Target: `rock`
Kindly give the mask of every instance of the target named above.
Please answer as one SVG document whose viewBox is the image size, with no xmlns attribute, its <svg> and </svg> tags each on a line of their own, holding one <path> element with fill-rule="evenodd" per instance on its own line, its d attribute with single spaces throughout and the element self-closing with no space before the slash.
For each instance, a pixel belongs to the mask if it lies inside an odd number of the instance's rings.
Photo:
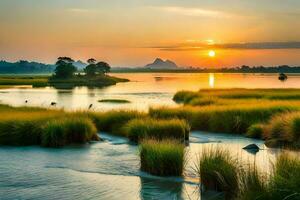
<svg viewBox="0 0 300 200">
<path fill-rule="evenodd" d="M 258 152 L 260 148 L 255 144 L 251 144 L 246 146 L 242 149 L 249 150 L 258 150 Z"/>
</svg>

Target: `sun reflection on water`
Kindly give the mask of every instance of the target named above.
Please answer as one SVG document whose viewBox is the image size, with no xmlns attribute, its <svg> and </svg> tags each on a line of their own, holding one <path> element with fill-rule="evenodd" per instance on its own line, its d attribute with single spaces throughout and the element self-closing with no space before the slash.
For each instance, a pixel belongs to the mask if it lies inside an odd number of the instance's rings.
<svg viewBox="0 0 300 200">
<path fill-rule="evenodd" d="M 214 88 L 215 84 L 215 77 L 214 73 L 210 73 L 209 76 L 209 86 L 212 88 Z"/>
</svg>

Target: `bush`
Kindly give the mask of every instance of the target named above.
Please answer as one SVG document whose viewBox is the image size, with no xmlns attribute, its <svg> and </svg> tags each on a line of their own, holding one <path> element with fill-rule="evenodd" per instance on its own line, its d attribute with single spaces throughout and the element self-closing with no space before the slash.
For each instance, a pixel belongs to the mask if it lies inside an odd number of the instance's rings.
<svg viewBox="0 0 300 200">
<path fill-rule="evenodd" d="M 96 128 L 90 119 L 86 118 L 76 117 L 69 117 L 71 118 L 60 119 L 51 121 L 46 124 L 43 131 L 41 145 L 48 147 L 60 147 L 68 144 L 75 143 L 84 143 L 89 141 L 98 139 L 97 132 Z"/>
<path fill-rule="evenodd" d="M 153 140 L 145 140 L 141 143 L 140 148 L 141 170 L 142 170 L 151 174 L 161 176 L 182 176 L 183 170 L 185 163 L 185 156 L 184 145 L 174 140 L 165 140 L 161 141 Z"/>
<path fill-rule="evenodd" d="M 200 178 L 200 180 L 206 190 L 213 190 L 223 192 L 225 196 L 225 199 L 232 199 L 237 196 L 239 189 L 239 178 L 238 178 L 240 167 L 239 169 L 238 163 L 236 159 L 232 158 L 228 151 L 223 150 L 219 148 L 212 149 L 205 149 L 200 156 L 198 163 L 196 165 L 196 171 Z"/>
<path fill-rule="evenodd" d="M 137 142 L 143 139 L 148 138 L 160 140 L 165 139 L 176 139 L 181 141 L 188 140 L 189 138 L 189 133 L 190 129 L 188 124 L 183 120 L 176 119 L 164 120 L 152 119 L 148 118 L 150 119 L 136 119 L 129 122 L 126 126 L 126 133 L 130 140 Z"/>
</svg>

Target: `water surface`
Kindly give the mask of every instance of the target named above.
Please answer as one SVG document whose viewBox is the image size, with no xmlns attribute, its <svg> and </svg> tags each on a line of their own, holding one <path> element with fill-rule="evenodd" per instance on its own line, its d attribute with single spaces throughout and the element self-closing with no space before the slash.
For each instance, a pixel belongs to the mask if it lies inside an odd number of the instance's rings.
<svg viewBox="0 0 300 200">
<path fill-rule="evenodd" d="M 300 84 L 300 75 L 290 75 L 287 81 L 283 82 L 279 81 L 277 74 L 218 74 L 196 73 L 119 73 L 111 75 L 123 78 L 128 78 L 132 82 L 120 83 L 116 85 L 103 88 L 97 88 L 77 87 L 73 89 L 57 89 L 50 87 L 43 88 L 17 87 L 5 89 L 0 89 L 0 102 L 3 103 L 18 106 L 22 105 L 50 107 L 51 102 L 56 102 L 58 108 L 62 108 L 69 110 L 87 109 L 92 103 L 92 109 L 100 111 L 123 108 L 128 109 L 148 110 L 149 106 L 177 106 L 172 100 L 173 95 L 180 90 L 191 90 L 196 91 L 202 88 L 291 88 L 298 88 Z M 127 104 L 105 103 L 100 103 L 97 101 L 103 99 L 124 99 L 132 102 Z"/>
<path fill-rule="evenodd" d="M 165 178 L 153 176 L 140 171 L 138 148 L 136 145 L 130 144 L 126 138 L 117 137 L 102 133 L 100 136 L 105 140 L 103 141 L 85 145 L 73 146 L 57 149 L 34 147 L 0 147 L 0 199 L 10 200 L 17 199 L 38 199 L 42 200 L 59 199 L 114 199 L 118 200 L 123 199 L 200 199 L 199 182 L 194 170 L 194 165 L 197 161 L 197 157 L 203 148 L 209 148 L 213 145 L 219 145 L 230 150 L 233 154 L 237 155 L 245 164 L 251 163 L 255 160 L 259 166 L 264 167 L 269 165 L 270 158 L 275 157 L 276 151 L 269 149 L 262 150 L 255 155 L 243 150 L 243 146 L 251 143 L 255 143 L 264 149 L 263 141 L 250 139 L 238 136 L 223 134 L 213 134 L 201 132 L 192 132 L 189 146 L 186 148 L 188 161 L 187 168 L 184 174 L 184 178 L 172 177 Z"/>
</svg>

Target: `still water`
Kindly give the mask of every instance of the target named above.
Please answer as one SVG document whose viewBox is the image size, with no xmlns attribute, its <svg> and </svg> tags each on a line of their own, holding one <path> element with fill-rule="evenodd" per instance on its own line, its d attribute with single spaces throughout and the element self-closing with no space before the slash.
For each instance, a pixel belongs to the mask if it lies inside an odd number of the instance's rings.
<svg viewBox="0 0 300 200">
<path fill-rule="evenodd" d="M 289 76 L 288 80 L 284 82 L 278 81 L 278 74 L 217 74 L 183 73 L 122 73 L 111 75 L 129 79 L 132 81 L 125 83 L 120 83 L 114 86 L 106 87 L 101 89 L 97 88 L 77 87 L 70 90 L 57 89 L 49 87 L 43 88 L 17 87 L 0 90 L 0 103 L 8 104 L 17 106 L 26 105 L 33 106 L 50 107 L 51 102 L 57 102 L 56 107 L 70 110 L 87 109 L 92 103 L 92 110 L 101 111 L 124 108 L 129 109 L 147 110 L 151 106 L 176 106 L 172 99 L 175 92 L 179 90 L 191 90 L 196 91 L 202 88 L 297 88 L 300 84 L 300 76 L 297 75 Z M 132 103 L 125 104 L 101 103 L 97 102 L 104 99 L 123 99 L 128 100 Z"/>
<path fill-rule="evenodd" d="M 193 169 L 199 154 L 204 148 L 211 148 L 217 145 L 229 149 L 232 154 L 237 156 L 244 165 L 255 162 L 260 169 L 267 171 L 279 150 L 266 148 L 261 140 L 250 139 L 239 136 L 224 134 L 214 134 L 202 132 L 192 132 L 190 142 L 186 150 L 188 160 L 184 178 L 173 177 L 163 178 L 152 176 L 139 170 L 138 146 L 129 143 L 125 138 L 112 136 L 101 132 L 100 137 L 104 139 L 103 141 L 77 146 L 71 146 L 59 149 L 51 149 L 36 147 L 0 147 L 0 199 L 8 200 L 21 199 L 39 199 L 43 200 L 62 199 L 108 199 L 112 200 L 131 199 L 208 199 L 205 197 L 201 197 L 198 184 L 198 179 Z M 120 77 L 129 78 L 131 82 L 118 84 L 110 87 L 99 89 L 82 87 L 71 90 L 63 90 L 52 88 L 39 88 L 17 87 L 0 90 L 0 102 L 16 106 L 23 105 L 50 107 L 50 102 L 57 102 L 57 107 L 69 110 L 86 109 L 93 103 L 92 109 L 100 111 L 120 108 L 146 110 L 151 106 L 177 106 L 171 99 L 175 92 L 179 90 L 197 90 L 201 88 L 295 88 L 300 86 L 300 77 L 292 76 L 285 82 L 278 81 L 277 75 L 212 74 L 181 74 L 177 73 L 151 74 L 113 74 Z M 99 99 L 125 99 L 132 102 L 128 104 L 98 103 Z M 255 154 L 246 151 L 241 148 L 252 143 L 258 144 L 262 150 Z"/>
</svg>

